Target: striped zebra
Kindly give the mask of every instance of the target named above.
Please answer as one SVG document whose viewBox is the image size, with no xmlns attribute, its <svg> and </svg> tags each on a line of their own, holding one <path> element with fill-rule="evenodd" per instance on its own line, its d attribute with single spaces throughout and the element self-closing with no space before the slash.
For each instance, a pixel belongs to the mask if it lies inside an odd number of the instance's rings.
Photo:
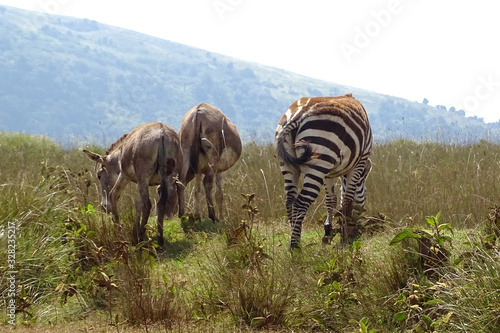
<svg viewBox="0 0 500 333">
<path fill-rule="evenodd" d="M 332 220 L 336 212 L 337 198 L 335 191 L 335 178 L 342 177 L 341 194 L 341 215 L 347 217 L 351 216 L 354 204 L 364 206 L 366 192 L 365 181 L 371 169 L 369 157 L 372 145 L 372 132 L 366 112 L 362 104 L 350 94 L 337 97 L 322 97 L 302 98 L 294 102 L 280 120 L 276 129 L 275 145 L 285 183 L 287 215 L 291 226 L 291 249 L 299 247 L 303 219 L 309 207 L 317 197 L 323 185 L 326 191 L 326 203 L 328 215 L 324 225 L 325 233 L 323 243 L 330 243 L 332 236 Z M 341 240 L 345 241 L 351 232 L 341 225 Z M 303 189 L 298 193 L 299 177 L 303 174 Z"/>
</svg>

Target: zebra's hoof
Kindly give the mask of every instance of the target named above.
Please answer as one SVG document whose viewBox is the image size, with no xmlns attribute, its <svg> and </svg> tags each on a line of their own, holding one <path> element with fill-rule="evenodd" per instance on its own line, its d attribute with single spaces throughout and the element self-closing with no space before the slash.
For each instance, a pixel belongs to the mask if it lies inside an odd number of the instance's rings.
<svg viewBox="0 0 500 333">
<path fill-rule="evenodd" d="M 331 243 L 332 237 L 330 236 L 326 236 L 326 235 L 322 237 L 322 243 L 326 245 L 332 244 Z"/>
</svg>

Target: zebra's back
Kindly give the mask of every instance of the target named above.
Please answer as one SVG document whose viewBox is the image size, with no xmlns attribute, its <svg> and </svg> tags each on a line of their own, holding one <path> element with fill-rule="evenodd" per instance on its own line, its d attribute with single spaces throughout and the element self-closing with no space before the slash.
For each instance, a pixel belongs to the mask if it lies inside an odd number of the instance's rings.
<svg viewBox="0 0 500 333">
<path fill-rule="evenodd" d="M 365 110 L 362 104 L 349 94 L 344 96 L 334 97 L 304 97 L 294 102 L 280 120 L 276 133 L 276 146 L 278 154 L 283 163 L 296 167 L 309 166 L 318 169 L 327 169 L 322 171 L 332 178 L 346 173 L 354 168 L 359 161 L 370 154 L 372 143 L 372 136 L 370 124 Z"/>
</svg>

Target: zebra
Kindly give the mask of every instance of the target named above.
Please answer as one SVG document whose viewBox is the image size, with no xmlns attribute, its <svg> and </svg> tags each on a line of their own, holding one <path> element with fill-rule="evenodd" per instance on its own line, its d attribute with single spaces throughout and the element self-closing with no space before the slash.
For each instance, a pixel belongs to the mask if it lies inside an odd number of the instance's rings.
<svg viewBox="0 0 500 333">
<path fill-rule="evenodd" d="M 308 209 L 318 196 L 322 186 L 325 186 L 326 194 L 327 218 L 324 224 L 325 233 L 323 243 L 330 243 L 332 236 L 332 221 L 336 212 L 337 198 L 335 191 L 335 178 L 342 177 L 340 216 L 351 217 L 354 204 L 364 206 L 366 193 L 365 181 L 371 169 L 371 162 L 369 158 L 373 141 L 371 128 L 364 106 L 350 94 L 338 97 L 304 97 L 294 102 L 280 119 L 276 130 L 275 147 L 284 179 L 286 195 L 286 210 L 291 229 L 290 249 L 299 248 L 303 220 Z M 344 242 L 349 235 L 350 231 L 341 225 L 341 235 Z M 298 194 L 298 186 L 301 173 L 303 177 L 303 187 Z"/>
</svg>

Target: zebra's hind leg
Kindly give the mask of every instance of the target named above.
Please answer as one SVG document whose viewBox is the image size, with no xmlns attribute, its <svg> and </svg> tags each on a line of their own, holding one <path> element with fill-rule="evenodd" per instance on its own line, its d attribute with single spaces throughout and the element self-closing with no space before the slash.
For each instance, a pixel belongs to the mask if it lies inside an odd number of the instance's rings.
<svg viewBox="0 0 500 333">
<path fill-rule="evenodd" d="M 292 233 L 291 237 L 290 248 L 292 250 L 296 248 L 300 248 L 300 242 L 302 226 L 302 223 L 307 211 L 311 204 L 315 201 L 319 194 L 321 187 L 323 184 L 323 179 L 317 176 L 313 175 L 306 174 L 304 177 L 304 182 L 302 190 L 293 203 L 293 207 L 291 223 L 291 229 Z"/>
<path fill-rule="evenodd" d="M 306 198 L 299 194 L 299 195 L 294 201 L 292 205 L 292 218 L 290 219 L 291 235 L 290 246 L 290 250 L 300 249 L 300 244 L 302 225 L 303 220 L 306 214 L 307 210 L 310 205 L 310 201 Z"/>
<path fill-rule="evenodd" d="M 334 180 L 333 178 L 326 178 L 325 181 L 326 198 L 327 214 L 328 214 L 324 224 L 325 233 L 322 239 L 322 244 L 330 244 L 333 237 L 333 226 L 332 226 L 334 214 L 337 204 L 337 197 L 335 193 Z"/>
</svg>

